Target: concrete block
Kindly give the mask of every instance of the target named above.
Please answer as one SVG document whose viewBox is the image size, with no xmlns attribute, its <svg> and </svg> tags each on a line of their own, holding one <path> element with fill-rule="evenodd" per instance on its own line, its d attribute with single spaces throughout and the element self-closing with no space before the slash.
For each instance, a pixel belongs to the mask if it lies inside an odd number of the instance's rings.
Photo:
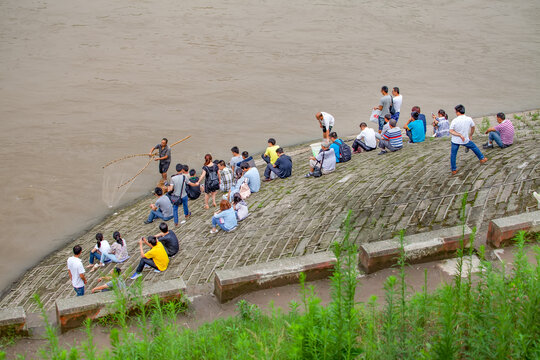
<svg viewBox="0 0 540 360">
<path fill-rule="evenodd" d="M 13 307 L 13 308 L 0 309 L 0 337 L 16 335 L 21 335 L 25 336 L 29 335 L 26 322 L 26 314 L 23 307 Z"/>
<path fill-rule="evenodd" d="M 404 238 L 404 247 L 406 258 L 408 263 L 419 263 L 452 257 L 460 246 L 460 241 L 463 235 L 465 247 L 469 245 L 469 238 L 472 232 L 468 226 L 463 227 L 458 225 L 457 227 L 447 228 L 429 232 L 406 236 Z M 372 273 L 379 270 L 390 267 L 396 263 L 399 256 L 400 249 L 399 238 L 397 237 L 390 240 L 379 241 L 363 244 L 359 248 L 359 258 L 361 268 L 367 273 Z"/>
<path fill-rule="evenodd" d="M 114 292 L 102 292 L 100 293 L 90 294 L 79 297 L 73 297 L 56 300 L 56 310 L 58 323 L 62 332 L 74 328 L 81 326 L 86 319 L 96 319 L 104 317 L 111 314 L 113 310 L 111 306 L 114 302 Z M 150 284 L 145 284 L 142 290 L 142 297 L 148 304 L 156 295 L 163 302 L 167 302 L 180 300 L 186 289 L 186 285 L 182 278 L 176 278 L 176 279 L 160 281 Z"/>
<path fill-rule="evenodd" d="M 491 246 L 497 248 L 509 243 L 516 233 L 522 230 L 527 231 L 540 231 L 540 211 L 534 211 L 520 214 L 513 216 L 496 219 L 490 221 L 488 229 L 487 243 Z"/>
<path fill-rule="evenodd" d="M 298 282 L 299 276 L 301 272 L 305 273 L 307 282 L 328 277 L 332 274 L 336 260 L 335 256 L 330 252 L 322 252 L 303 256 L 278 260 L 261 264 L 256 264 L 229 270 L 217 270 L 214 279 L 214 293 L 221 303 L 228 301 L 240 295 L 250 292 L 258 290 L 281 286 Z"/>
</svg>

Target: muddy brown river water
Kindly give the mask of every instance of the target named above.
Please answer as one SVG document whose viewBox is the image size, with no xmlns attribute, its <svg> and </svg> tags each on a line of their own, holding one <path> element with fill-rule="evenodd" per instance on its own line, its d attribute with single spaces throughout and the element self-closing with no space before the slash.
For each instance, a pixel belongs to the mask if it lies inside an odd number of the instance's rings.
<svg viewBox="0 0 540 360">
<path fill-rule="evenodd" d="M 129 154 L 146 152 L 165 135 L 173 142 L 191 133 L 193 138 L 173 149 L 173 164 L 180 161 L 200 170 L 204 154 L 210 152 L 217 158 L 230 159 L 229 147 L 236 145 L 251 152 L 261 151 L 270 135 L 284 146 L 313 139 L 321 135 L 313 114 L 322 109 L 335 115 L 337 133 L 351 134 L 357 131 L 359 122 L 368 120 L 371 107 L 378 105 L 380 85 L 399 86 L 404 97 L 403 113 L 416 104 L 427 114 L 440 108 L 450 111 L 458 103 L 464 103 L 470 116 L 538 108 L 540 96 L 540 2 L 532 0 L 498 1 L 479 0 L 425 1 L 268 1 L 122 0 L 112 1 L 48 0 L 3 0 L 0 4 L 0 238 L 3 256 L 0 266 L 0 288 L 5 288 L 22 272 L 111 211 L 102 200 L 102 166 L 109 160 Z M 148 192 L 159 178 L 154 163 L 127 191 L 118 206 Z M 134 165 L 134 174 L 140 167 L 140 162 Z"/>
</svg>

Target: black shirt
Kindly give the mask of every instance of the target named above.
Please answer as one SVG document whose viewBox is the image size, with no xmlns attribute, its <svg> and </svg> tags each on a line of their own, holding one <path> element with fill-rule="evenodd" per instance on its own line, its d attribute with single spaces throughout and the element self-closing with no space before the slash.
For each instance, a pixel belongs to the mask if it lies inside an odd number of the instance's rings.
<svg viewBox="0 0 540 360">
<path fill-rule="evenodd" d="M 169 232 L 165 235 L 158 239 L 163 245 L 165 249 L 168 256 L 170 257 L 175 255 L 179 250 L 179 243 L 177 237 L 173 231 L 169 229 Z"/>
</svg>

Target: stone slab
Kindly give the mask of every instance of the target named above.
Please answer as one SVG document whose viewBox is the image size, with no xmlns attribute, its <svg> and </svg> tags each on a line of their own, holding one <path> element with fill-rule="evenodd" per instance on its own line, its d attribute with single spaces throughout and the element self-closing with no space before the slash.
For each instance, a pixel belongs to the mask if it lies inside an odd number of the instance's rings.
<svg viewBox="0 0 540 360">
<path fill-rule="evenodd" d="M 418 263 L 447 258 L 453 256 L 460 246 L 460 240 L 464 235 L 464 245 L 468 247 L 470 235 L 473 233 L 468 226 L 457 226 L 429 232 L 406 236 L 404 238 L 404 247 L 406 258 L 408 263 Z M 400 248 L 399 238 L 397 237 L 392 239 L 363 244 L 359 248 L 359 258 L 361 268 L 367 273 L 372 273 L 379 270 L 390 267 L 396 264 L 399 256 Z"/>
<path fill-rule="evenodd" d="M 112 311 L 111 306 L 114 302 L 114 292 L 101 292 L 78 297 L 73 297 L 56 300 L 56 311 L 58 323 L 62 332 L 74 328 L 81 326 L 86 319 L 97 319 L 109 315 Z M 162 302 L 167 302 L 181 299 L 186 289 L 186 285 L 182 278 L 160 281 L 145 285 L 142 290 L 142 297 L 147 303 L 151 301 L 154 296 L 158 296 Z"/>
<path fill-rule="evenodd" d="M 306 280 L 310 281 L 329 277 L 332 274 L 336 260 L 334 254 L 330 252 L 322 252 L 298 257 L 282 259 L 261 264 L 256 264 L 229 270 L 222 270 L 216 271 L 214 282 L 214 293 L 221 303 L 228 301 L 240 295 L 250 292 L 258 290 L 281 286 L 297 282 L 302 271 L 306 276 Z"/>
<path fill-rule="evenodd" d="M 540 211 L 536 211 L 532 212 L 529 212 L 507 217 L 495 219 L 490 221 L 488 229 L 487 243 L 493 247 L 498 248 L 511 242 L 511 241 L 518 232 L 522 230 L 527 231 L 540 231 Z"/>
<path fill-rule="evenodd" d="M 16 335 L 28 336 L 28 330 L 26 322 L 26 314 L 24 308 L 19 306 L 20 307 L 6 308 L 0 310 L 0 337 Z"/>
</svg>

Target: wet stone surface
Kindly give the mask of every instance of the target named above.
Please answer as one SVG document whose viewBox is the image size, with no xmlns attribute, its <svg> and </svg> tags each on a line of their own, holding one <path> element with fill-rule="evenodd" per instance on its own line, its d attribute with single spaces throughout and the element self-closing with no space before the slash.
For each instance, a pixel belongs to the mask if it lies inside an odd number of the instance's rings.
<svg viewBox="0 0 540 360">
<path fill-rule="evenodd" d="M 309 145 L 285 148 L 285 152 L 293 157 L 293 177 L 283 180 L 279 179 L 262 185 L 261 191 L 248 197 L 250 216 L 239 224 L 235 232 L 210 234 L 210 221 L 214 208 L 205 211 L 202 198 L 189 203 L 193 216 L 187 223 L 175 228 L 172 220 L 167 223 L 176 233 L 180 241 L 180 252 L 171 260 L 168 270 L 160 274 L 144 270 L 143 283 L 182 277 L 188 286 L 211 283 L 216 270 L 227 269 L 331 250 L 332 242 L 342 240 L 344 233 L 342 223 L 350 209 L 352 229 L 351 239 L 358 244 L 389 239 L 405 228 L 407 235 L 459 225 L 462 196 L 467 192 L 466 221 L 469 228 L 478 227 L 479 232 L 486 232 L 489 220 L 501 217 L 537 210 L 537 203 L 531 193 L 540 188 L 540 150 L 538 146 L 540 120 L 536 120 L 527 112 L 520 121 L 508 115 L 516 127 L 516 138 L 513 146 L 503 150 L 497 149 L 481 150 L 490 160 L 482 166 L 472 152 L 465 154 L 462 148 L 458 154 L 458 175 L 450 176 L 450 140 L 429 138 L 422 144 L 405 144 L 404 149 L 396 153 L 378 156 L 376 151 L 354 155 L 351 161 L 339 165 L 334 173 L 318 178 L 303 178 L 308 170 Z M 31 295 L 38 293 L 47 309 L 52 309 L 55 299 L 75 296 L 67 274 L 66 261 L 74 244 L 81 244 L 84 250 L 83 263 L 88 264 L 87 254 L 94 245 L 95 233 L 100 231 L 112 242 L 112 232 L 119 230 L 127 242 L 131 258 L 120 267 L 129 276 L 139 261 L 138 238 L 158 233 L 158 221 L 148 225 L 142 224 L 148 215 L 149 197 L 119 211 L 44 260 L 25 274 L 0 301 L 0 308 L 23 306 L 28 313 L 37 311 Z M 88 275 L 87 291 L 97 285 L 97 278 L 112 270 L 112 264 Z M 473 139 L 479 147 L 488 139 L 483 133 Z M 478 133 L 482 119 L 476 119 Z M 496 125 L 494 117 L 490 117 L 491 125 Z M 262 176 L 262 164 L 258 169 Z M 432 131 L 428 126 L 428 137 Z"/>
</svg>

